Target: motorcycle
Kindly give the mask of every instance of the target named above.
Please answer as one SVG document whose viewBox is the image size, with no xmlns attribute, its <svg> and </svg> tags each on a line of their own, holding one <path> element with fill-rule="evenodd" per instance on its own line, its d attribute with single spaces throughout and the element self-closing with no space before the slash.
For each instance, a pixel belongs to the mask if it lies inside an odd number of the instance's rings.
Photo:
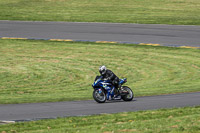
<svg viewBox="0 0 200 133">
<path fill-rule="evenodd" d="M 122 86 L 123 84 L 127 82 L 127 80 L 126 78 L 122 79 L 120 79 L 119 84 L 119 89 L 115 88 L 115 87 L 110 80 L 106 79 L 102 79 L 104 78 L 101 76 L 97 76 L 95 79 L 94 83 L 92 85 L 93 89 L 94 87 L 93 96 L 94 100 L 99 103 L 103 103 L 107 100 L 121 100 L 121 99 L 125 101 L 130 101 L 134 98 L 134 94 L 132 90 L 127 86 Z"/>
</svg>

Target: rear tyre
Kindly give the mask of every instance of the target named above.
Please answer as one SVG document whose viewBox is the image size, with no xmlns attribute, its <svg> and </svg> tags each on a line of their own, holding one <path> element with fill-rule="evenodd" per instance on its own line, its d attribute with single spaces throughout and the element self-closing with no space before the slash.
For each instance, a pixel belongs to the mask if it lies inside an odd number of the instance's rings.
<svg viewBox="0 0 200 133">
<path fill-rule="evenodd" d="M 106 100 L 106 96 L 104 91 L 102 91 L 104 90 L 100 91 L 97 89 L 96 88 L 93 92 L 93 97 L 96 102 L 100 103 L 104 103 Z"/>
<path fill-rule="evenodd" d="M 128 87 L 127 86 L 123 86 L 122 90 L 123 88 L 123 90 L 128 92 L 128 94 L 124 95 L 122 95 L 122 99 L 125 101 L 130 101 L 134 98 L 134 94 L 132 90 Z"/>
</svg>

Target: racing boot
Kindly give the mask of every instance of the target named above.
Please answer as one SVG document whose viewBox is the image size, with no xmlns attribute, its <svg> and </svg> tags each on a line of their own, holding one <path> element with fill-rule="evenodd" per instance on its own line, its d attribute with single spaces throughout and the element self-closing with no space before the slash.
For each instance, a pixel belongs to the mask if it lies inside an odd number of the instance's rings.
<svg viewBox="0 0 200 133">
<path fill-rule="evenodd" d="M 117 100 L 121 100 L 121 96 L 118 88 L 117 86 L 115 89 L 115 94 L 113 98 L 113 99 Z"/>
</svg>

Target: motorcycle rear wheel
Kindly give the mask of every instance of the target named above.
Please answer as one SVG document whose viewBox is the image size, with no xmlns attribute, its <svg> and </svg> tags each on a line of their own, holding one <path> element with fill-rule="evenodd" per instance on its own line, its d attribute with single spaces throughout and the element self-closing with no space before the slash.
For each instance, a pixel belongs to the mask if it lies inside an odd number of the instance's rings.
<svg viewBox="0 0 200 133">
<path fill-rule="evenodd" d="M 99 90 L 95 89 L 93 92 L 93 97 L 96 102 L 100 103 L 104 103 L 106 100 L 106 93 L 105 95 L 104 91 L 101 91 L 99 94 Z"/>
<path fill-rule="evenodd" d="M 121 88 L 129 93 L 125 95 L 122 95 L 122 99 L 125 101 L 130 101 L 134 98 L 134 94 L 132 90 L 128 87 L 127 86 L 123 86 L 123 88 Z"/>
</svg>

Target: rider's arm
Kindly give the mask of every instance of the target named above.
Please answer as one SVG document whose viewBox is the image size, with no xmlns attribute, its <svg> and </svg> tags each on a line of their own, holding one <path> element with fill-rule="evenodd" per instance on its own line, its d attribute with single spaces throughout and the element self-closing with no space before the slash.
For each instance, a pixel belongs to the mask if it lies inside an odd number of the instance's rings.
<svg viewBox="0 0 200 133">
<path fill-rule="evenodd" d="M 115 77 L 115 75 L 112 71 L 108 70 L 108 74 L 109 72 L 108 76 L 109 74 L 108 80 L 113 80 Z"/>
</svg>

